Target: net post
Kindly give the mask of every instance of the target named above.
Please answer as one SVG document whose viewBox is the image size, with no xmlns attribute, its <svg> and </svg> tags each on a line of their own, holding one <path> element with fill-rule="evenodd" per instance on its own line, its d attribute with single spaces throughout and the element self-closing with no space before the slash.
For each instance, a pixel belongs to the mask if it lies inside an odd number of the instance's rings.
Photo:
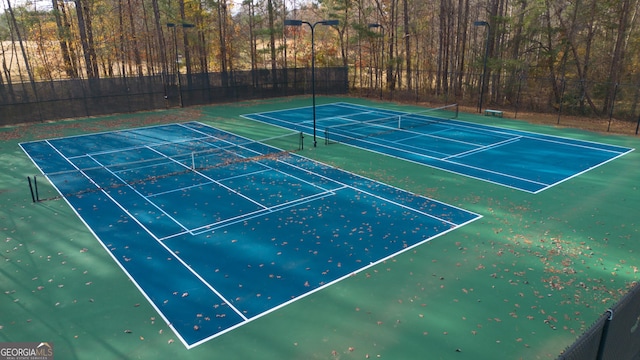
<svg viewBox="0 0 640 360">
<path fill-rule="evenodd" d="M 455 117 L 453 118 L 457 119 L 459 114 L 459 106 L 456 102 L 455 107 Z"/>
<path fill-rule="evenodd" d="M 32 184 L 30 176 L 27 176 L 29 186 L 33 203 L 37 202 L 36 201 Z"/>
<path fill-rule="evenodd" d="M 329 139 L 328 130 L 326 127 L 324 130 L 325 145 L 329 145 Z"/>
<path fill-rule="evenodd" d="M 304 135 L 302 131 L 299 134 L 299 146 L 298 150 L 304 150 Z"/>
<path fill-rule="evenodd" d="M 37 181 L 37 178 L 35 174 L 33 180 L 34 180 L 35 196 L 36 202 L 38 202 L 40 201 L 39 196 Z"/>
<path fill-rule="evenodd" d="M 192 170 L 195 170 L 195 154 L 192 150 L 191 154 L 192 166 L 191 165 Z"/>
</svg>

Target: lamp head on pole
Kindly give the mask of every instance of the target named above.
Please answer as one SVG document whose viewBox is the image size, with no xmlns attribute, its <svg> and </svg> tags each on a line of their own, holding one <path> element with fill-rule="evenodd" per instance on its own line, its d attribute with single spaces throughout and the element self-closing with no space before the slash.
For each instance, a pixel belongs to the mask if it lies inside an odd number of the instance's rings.
<svg viewBox="0 0 640 360">
<path fill-rule="evenodd" d="M 284 25 L 287 26 L 301 26 L 303 22 L 301 20 L 285 19 L 284 21 Z"/>
<path fill-rule="evenodd" d="M 378 28 L 382 27 L 382 25 L 378 23 L 370 23 L 369 25 L 368 23 L 368 28 Z"/>
<path fill-rule="evenodd" d="M 473 25 L 476 26 L 487 26 L 488 28 L 489 24 L 487 21 L 474 21 Z"/>
<path fill-rule="evenodd" d="M 177 24 L 175 23 L 168 23 L 166 24 L 168 28 L 175 28 L 179 26 L 183 27 L 184 28 L 192 28 L 196 26 L 194 24 L 186 23 Z"/>
<path fill-rule="evenodd" d="M 323 21 L 319 21 L 318 24 L 329 26 L 338 26 L 339 24 L 339 20 L 321 20 Z"/>
</svg>

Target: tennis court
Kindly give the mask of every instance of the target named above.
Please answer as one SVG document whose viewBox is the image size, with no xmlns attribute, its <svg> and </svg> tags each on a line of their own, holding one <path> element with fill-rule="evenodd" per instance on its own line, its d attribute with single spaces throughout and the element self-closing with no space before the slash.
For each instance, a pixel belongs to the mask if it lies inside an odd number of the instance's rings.
<svg viewBox="0 0 640 360">
<path fill-rule="evenodd" d="M 56 358 L 155 359 L 407 359 L 495 359 L 497 354 L 506 359 L 554 359 L 640 279 L 638 243 L 639 153 L 635 150 L 536 194 L 478 180 L 346 144 L 323 145 L 323 128 L 319 128 L 317 149 L 306 132 L 304 149 L 297 151 L 299 134 L 240 115 L 290 110 L 311 120 L 310 98 L 298 97 L 40 123 L 2 128 L 0 185 L 1 255 L 0 339 L 4 342 L 43 341 L 54 343 Z M 483 216 L 368 267 L 363 259 L 361 270 L 332 283 L 312 287 L 349 265 L 330 261 L 321 248 L 316 256 L 301 247 L 296 251 L 291 243 L 312 236 L 301 223 L 278 228 L 272 216 L 302 220 L 325 235 L 327 221 L 319 221 L 315 206 L 332 208 L 347 191 L 278 211 L 202 233 L 199 226 L 224 223 L 212 216 L 210 222 L 186 215 L 186 211 L 219 211 L 207 201 L 227 193 L 202 189 L 190 168 L 223 178 L 225 169 L 203 160 L 217 147 L 188 145 L 195 137 L 173 126 L 202 123 L 238 135 L 237 139 L 221 131 L 226 147 L 245 143 L 275 161 L 292 159 L 313 165 L 329 184 L 361 180 L 360 193 L 371 199 L 371 189 L 406 190 L 417 201 L 399 202 L 418 210 L 421 201 Z M 85 179 L 82 186 L 54 185 L 41 176 L 41 172 L 20 145 L 51 147 L 47 143 L 85 148 L 103 167 L 85 157 L 82 167 L 92 175 L 101 169 L 112 177 L 97 176 L 100 186 Z M 600 133 L 461 112 L 458 120 L 525 132 L 638 149 L 638 136 Z M 49 175 L 80 184 L 70 173 L 78 169 L 61 164 L 81 162 L 83 151 L 61 155 L 41 154 L 37 162 Z M 373 209 L 373 200 L 350 201 L 339 223 L 339 239 L 357 241 L 343 231 L 362 227 L 364 217 L 359 208 Z M 325 104 L 348 102 L 406 113 L 416 112 L 417 106 L 348 97 L 318 97 L 318 115 Z M 173 154 L 171 158 L 187 165 L 155 171 L 141 163 L 158 161 L 151 149 Z M 272 308 L 266 297 L 283 299 L 278 283 L 300 287 L 305 293 Z M 32 202 L 26 177 L 37 174 L 40 198 L 57 200 Z M 217 276 L 216 289 L 248 319 L 242 318 L 202 282 Z M 288 188 L 279 202 L 301 200 L 309 196 Z M 264 166 L 224 155 L 229 167 Z M 162 200 L 172 222 L 157 207 L 151 215 L 147 205 Z M 408 232 L 400 220 L 380 234 Z M 232 216 L 231 210 L 250 211 L 224 202 L 224 218 Z M 304 257 L 310 262 L 292 271 L 286 266 Z M 235 300 L 244 289 L 250 296 L 262 282 L 261 294 Z M 270 162 L 264 180 L 267 184 L 276 180 Z M 137 198 L 129 204 L 119 198 L 121 191 Z M 321 217 L 332 221 L 336 217 L 328 208 Z M 392 223 L 372 216 L 371 225 Z M 354 247 L 354 255 L 364 259 L 364 250 Z M 106 195 L 118 198 L 127 209 L 121 208 Z M 380 199 L 376 206 L 387 209 L 391 204 Z M 110 151 L 121 160 L 111 162 L 106 155 Z M 261 304 L 270 308 L 255 316 L 248 310 L 259 312 Z M 263 149 L 247 139 L 266 141 Z M 189 195 L 169 194 L 171 188 Z M 169 198 L 181 201 L 180 207 L 169 202 Z M 110 181 L 116 174 L 125 181 Z M 249 179 L 237 179 L 251 187 Z M 249 153 L 255 161 L 262 155 Z M 236 257 L 220 260 L 232 252 Z M 304 189 L 317 189 L 305 183 Z"/>
<path fill-rule="evenodd" d="M 322 139 L 326 144 L 337 142 L 372 151 L 531 193 L 538 193 L 628 153 L 633 149 L 613 145 L 502 128 L 457 120 L 457 105 L 415 113 L 383 109 L 344 102 L 316 106 L 315 128 L 317 137 Z M 314 133 L 314 121 L 311 107 L 304 107 L 243 115 L 247 118 L 293 130 Z"/>
<path fill-rule="evenodd" d="M 194 347 L 383 261 L 476 220 L 480 215 L 310 160 L 294 153 L 300 134 L 294 133 L 257 142 L 198 122 L 187 122 L 42 140 L 20 143 L 22 148 L 176 334 L 187 348 Z M 291 151 L 272 146 L 268 142 L 291 143 Z"/>
</svg>

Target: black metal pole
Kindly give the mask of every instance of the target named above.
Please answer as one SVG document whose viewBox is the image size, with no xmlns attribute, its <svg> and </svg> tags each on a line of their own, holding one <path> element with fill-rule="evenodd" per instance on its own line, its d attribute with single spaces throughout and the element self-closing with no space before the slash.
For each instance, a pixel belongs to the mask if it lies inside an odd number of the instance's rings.
<svg viewBox="0 0 640 360">
<path fill-rule="evenodd" d="M 380 96 L 379 94 L 381 101 L 383 98 L 383 82 L 384 60 L 384 37 L 385 31 L 384 33 L 384 28 L 381 24 L 377 23 L 372 23 L 367 25 L 370 28 L 380 28 L 381 30 L 381 49 L 380 70 L 376 72 L 379 74 L 380 78 Z"/>
<path fill-rule="evenodd" d="M 560 121 L 563 108 L 563 104 L 564 94 L 566 87 L 566 82 L 564 76 L 561 80 L 562 86 L 561 91 L 560 102 L 558 107 L 558 111 L 557 124 L 558 126 L 560 123 Z"/>
<path fill-rule="evenodd" d="M 330 26 L 334 26 L 339 24 L 339 20 L 323 20 L 316 22 L 312 25 L 310 22 L 299 20 L 293 20 L 285 19 L 284 24 L 286 26 L 301 26 L 302 24 L 306 24 L 311 28 L 312 58 L 312 98 L 313 126 L 313 137 L 314 147 L 318 146 L 317 145 L 316 126 L 316 115 L 315 84 L 315 53 L 314 34 L 315 26 L 319 24 Z"/>
<path fill-rule="evenodd" d="M 36 201 L 34 193 L 33 186 L 31 180 L 31 179 L 28 175 L 27 177 L 30 189 L 32 200 L 35 204 Z"/>
<path fill-rule="evenodd" d="M 478 112 L 482 114 L 483 99 L 486 80 L 487 65 L 487 61 L 489 53 L 489 47 L 490 33 L 491 29 L 490 24 L 486 21 L 476 21 L 472 24 L 475 26 L 487 26 L 485 51 L 483 63 L 483 69 L 481 83 L 481 87 L 478 108 Z"/>
<path fill-rule="evenodd" d="M 318 23 L 313 24 L 313 25 L 307 22 L 311 29 L 312 57 L 312 90 L 313 124 L 313 141 L 314 147 L 317 147 L 316 130 L 316 110 L 315 89 L 315 61 L 314 38 L 314 31 L 315 27 Z"/>
<path fill-rule="evenodd" d="M 607 132 L 609 132 L 611 127 L 612 119 L 614 111 L 616 98 L 619 84 L 617 83 L 616 82 L 615 86 L 613 99 L 610 101 L 612 101 L 610 110 L 609 115 L 609 120 L 607 130 Z"/>
<path fill-rule="evenodd" d="M 486 84 L 486 80 L 487 64 L 489 52 L 489 41 L 490 27 L 487 22 L 487 30 L 485 50 L 483 65 L 483 69 L 481 89 L 480 97 L 479 102 L 479 113 L 482 113 L 483 102 L 484 92 Z"/>
<path fill-rule="evenodd" d="M 33 179 L 34 181 L 35 195 L 36 201 L 40 202 L 39 195 L 37 182 L 37 178 L 35 174 Z"/>
<path fill-rule="evenodd" d="M 179 69 L 179 59 L 177 43 L 177 31 L 175 25 L 173 28 L 174 41 L 175 61 L 175 66 L 176 82 L 180 107 L 184 107 L 182 96 L 181 85 Z"/>
</svg>

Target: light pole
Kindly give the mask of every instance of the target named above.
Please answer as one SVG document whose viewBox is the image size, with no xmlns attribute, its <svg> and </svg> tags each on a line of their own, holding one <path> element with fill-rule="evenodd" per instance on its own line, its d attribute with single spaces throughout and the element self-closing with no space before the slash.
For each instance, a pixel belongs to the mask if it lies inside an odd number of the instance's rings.
<svg viewBox="0 0 640 360">
<path fill-rule="evenodd" d="M 380 99 L 384 98 L 383 97 L 383 82 L 384 60 L 384 36 L 385 32 L 384 28 L 381 24 L 377 23 L 370 23 L 369 25 L 368 23 L 368 28 L 380 28 L 381 30 L 381 44 L 380 77 Z"/>
<path fill-rule="evenodd" d="M 174 44 L 175 60 L 174 73 L 176 77 L 176 81 L 178 92 L 178 96 L 180 104 L 180 107 L 184 107 L 182 96 L 181 84 L 179 72 L 179 65 L 178 67 L 179 60 L 177 44 L 177 35 L 176 26 L 180 26 L 184 28 L 191 28 L 195 26 L 194 24 L 183 23 L 179 24 L 171 23 L 167 23 L 167 28 L 172 28 L 173 32 L 173 40 Z"/>
<path fill-rule="evenodd" d="M 487 64 L 487 60 L 489 53 L 489 44 L 490 32 L 491 28 L 489 23 L 485 21 L 476 21 L 472 24 L 475 26 L 487 26 L 485 51 L 483 63 L 483 70 L 481 84 L 481 88 L 478 109 L 479 113 L 482 113 L 483 98 L 485 86 L 486 76 Z"/>
<path fill-rule="evenodd" d="M 317 145 L 316 134 L 316 115 L 315 92 L 315 61 L 314 38 L 314 30 L 316 25 L 335 26 L 339 25 L 339 20 L 323 20 L 313 23 L 313 24 L 309 22 L 300 20 L 293 20 L 287 19 L 283 21 L 285 26 L 295 26 L 299 27 L 303 24 L 307 24 L 311 30 L 311 36 L 312 54 L 311 52 L 312 60 L 312 81 L 312 97 L 313 127 L 313 131 L 314 147 L 318 146 Z"/>
</svg>

